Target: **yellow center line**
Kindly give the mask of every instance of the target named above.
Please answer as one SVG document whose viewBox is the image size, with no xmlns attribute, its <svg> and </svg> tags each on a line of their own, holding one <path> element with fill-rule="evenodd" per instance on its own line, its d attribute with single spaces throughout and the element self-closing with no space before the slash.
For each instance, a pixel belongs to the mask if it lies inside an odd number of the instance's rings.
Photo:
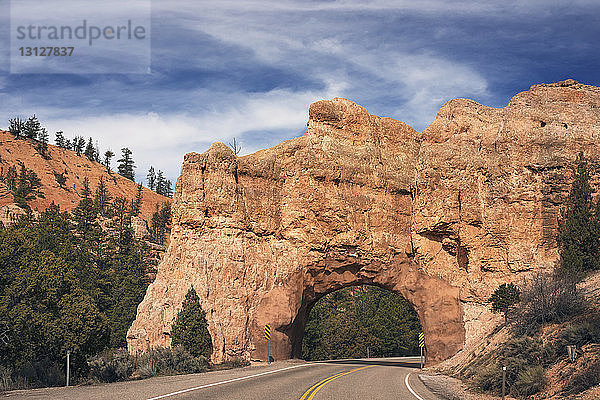
<svg viewBox="0 0 600 400">
<path fill-rule="evenodd" d="M 317 392 L 324 386 L 328 383 L 332 381 L 341 377 L 363 369 L 374 367 L 374 364 L 369 366 L 365 366 L 354 369 L 346 372 L 342 372 L 324 379 L 318 382 L 309 388 L 302 396 L 299 400 L 312 400 Z"/>
</svg>

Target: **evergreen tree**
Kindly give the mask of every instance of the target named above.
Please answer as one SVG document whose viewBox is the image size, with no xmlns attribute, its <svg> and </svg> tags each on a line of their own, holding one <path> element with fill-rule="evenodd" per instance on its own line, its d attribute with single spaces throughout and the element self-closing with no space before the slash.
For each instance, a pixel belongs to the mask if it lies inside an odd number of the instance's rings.
<svg viewBox="0 0 600 400">
<path fill-rule="evenodd" d="M 43 158 L 47 159 L 49 158 L 48 149 L 48 144 L 49 136 L 46 129 L 45 128 L 41 128 L 40 132 L 38 134 L 38 143 L 36 147 L 37 151 L 41 154 Z"/>
<path fill-rule="evenodd" d="M 85 147 L 84 155 L 91 161 L 95 161 L 96 158 L 95 153 L 95 149 L 91 137 L 89 137 L 86 148 Z"/>
<path fill-rule="evenodd" d="M 38 197 L 44 198 L 41 188 L 41 181 L 35 172 L 26 168 L 22 162 L 18 178 L 16 187 L 13 191 L 13 194 L 15 202 L 18 206 L 24 209 L 29 209 L 27 202 Z"/>
<path fill-rule="evenodd" d="M 85 139 L 83 137 L 79 136 L 75 136 L 73 139 L 73 143 L 72 147 L 75 152 L 76 150 L 77 155 L 80 156 L 84 150 L 85 143 Z"/>
<path fill-rule="evenodd" d="M 41 129 L 41 124 L 37 118 L 35 114 L 33 116 L 28 119 L 25 123 L 24 128 L 24 134 L 27 138 L 32 139 L 37 139 L 40 132 L 42 128 Z"/>
<path fill-rule="evenodd" d="M 8 129 L 10 133 L 14 135 L 16 139 L 20 139 L 21 137 L 25 135 L 25 122 L 16 116 L 15 118 L 9 119 L 9 127 Z"/>
<path fill-rule="evenodd" d="M 64 385 L 64 356 L 66 349 L 71 350 L 71 375 L 74 382 L 87 378 L 87 358 L 109 346 L 125 346 L 126 330 L 135 318 L 137 306 L 142 299 L 148 283 L 145 255 L 147 250 L 143 244 L 134 242 L 123 252 L 112 238 L 100 232 L 89 198 L 83 198 L 72 216 L 62 212 L 53 204 L 36 219 L 22 219 L 0 231 L 0 321 L 10 321 L 9 327 L 0 343 L 0 368 L 11 370 L 13 379 L 27 380 L 33 385 Z"/>
<path fill-rule="evenodd" d="M 599 221 L 600 215 L 598 211 L 599 205 L 594 203 L 592 199 L 592 191 L 590 185 L 590 173 L 588 163 L 581 151 L 576 160 L 572 185 L 559 226 L 559 247 L 561 259 L 560 271 L 563 276 L 572 278 L 576 281 L 582 279 L 588 271 L 600 269 L 600 225 Z"/>
<path fill-rule="evenodd" d="M 110 174 L 111 172 L 110 166 L 111 160 L 114 155 L 114 154 L 111 150 L 107 150 L 104 154 L 104 164 L 106 168 L 108 173 Z"/>
<path fill-rule="evenodd" d="M 195 356 L 203 356 L 208 358 L 212 352 L 212 342 L 211 337 L 208 331 L 208 325 L 206 319 L 206 315 L 200 304 L 199 297 L 193 288 L 190 288 L 183 303 L 181 311 L 178 314 L 172 328 L 171 334 L 173 346 L 181 346 Z"/>
<path fill-rule="evenodd" d="M 115 234 L 117 247 L 121 253 L 126 253 L 133 241 L 133 235 L 131 223 L 131 211 L 128 207 L 129 202 L 128 202 L 127 198 L 119 196 L 114 199 L 112 203 L 112 215 L 115 217 L 113 227 Z"/>
<path fill-rule="evenodd" d="M 66 178 L 64 174 L 65 173 L 60 173 L 53 171 L 53 173 L 55 177 L 55 179 L 60 188 L 62 189 L 66 188 L 64 186 L 66 182 Z"/>
<path fill-rule="evenodd" d="M 7 184 L 8 188 L 10 191 L 14 191 L 16 189 L 18 180 L 18 174 L 17 169 L 15 165 L 13 165 L 8 168 L 7 174 L 5 178 L 5 183 Z"/>
<path fill-rule="evenodd" d="M 173 197 L 173 193 L 172 184 L 170 180 L 166 180 L 164 187 L 165 187 L 164 191 L 164 195 L 171 198 Z"/>
<path fill-rule="evenodd" d="M 151 166 L 147 175 L 147 179 L 148 187 L 149 189 L 154 191 L 156 187 L 156 174 L 154 168 Z"/>
<path fill-rule="evenodd" d="M 320 299 L 312 308 L 306 324 L 302 347 L 303 359 L 314 360 L 365 357 L 369 346 L 370 355 L 379 357 L 395 355 L 409 355 L 418 353 L 418 335 L 421 330 L 417 314 L 406 300 L 393 292 L 370 286 L 360 286 L 338 290 Z"/>
<path fill-rule="evenodd" d="M 90 198 L 91 194 L 91 192 L 89 184 L 89 180 L 87 176 L 83 178 L 83 187 L 81 195 L 84 198 Z"/>
<path fill-rule="evenodd" d="M 61 131 L 57 131 L 55 134 L 55 143 L 58 147 L 62 148 L 66 148 L 65 138 L 63 134 L 65 132 Z"/>
<path fill-rule="evenodd" d="M 135 164 L 131 156 L 132 154 L 131 150 L 127 148 L 122 148 L 122 157 L 118 161 L 119 165 L 118 166 L 118 170 L 119 174 L 133 181 L 135 177 L 134 168 L 135 168 Z"/>
<path fill-rule="evenodd" d="M 491 303 L 491 308 L 494 313 L 498 313 L 499 312 L 503 313 L 505 326 L 506 326 L 510 309 L 516 304 L 520 301 L 520 290 L 515 284 L 511 283 L 508 284 L 504 283 L 497 288 L 491 296 L 489 300 Z"/>
<path fill-rule="evenodd" d="M 155 243 L 162 244 L 164 243 L 165 237 L 171 218 L 171 205 L 166 202 L 159 210 L 159 204 L 156 204 L 156 209 L 152 216 L 151 223 L 151 231 L 152 239 Z"/>
<path fill-rule="evenodd" d="M 94 205 L 97 211 L 103 216 L 108 216 L 109 207 L 111 202 L 111 197 L 109 192 L 104 181 L 103 177 L 101 176 L 98 182 L 98 185 L 96 189 L 94 200 Z"/>
<path fill-rule="evenodd" d="M 166 188 L 165 186 L 166 182 L 162 171 L 160 170 L 159 169 L 156 179 L 156 193 L 160 194 L 161 195 L 165 195 Z"/>
<path fill-rule="evenodd" d="M 99 146 L 97 140 L 94 146 L 94 161 L 98 163 L 101 163 L 100 155 L 100 151 Z"/>
<path fill-rule="evenodd" d="M 137 190 L 135 199 L 132 202 L 131 208 L 131 212 L 132 216 L 137 216 L 139 215 L 141 211 L 142 201 L 142 185 L 140 182 L 137 186 Z"/>
</svg>

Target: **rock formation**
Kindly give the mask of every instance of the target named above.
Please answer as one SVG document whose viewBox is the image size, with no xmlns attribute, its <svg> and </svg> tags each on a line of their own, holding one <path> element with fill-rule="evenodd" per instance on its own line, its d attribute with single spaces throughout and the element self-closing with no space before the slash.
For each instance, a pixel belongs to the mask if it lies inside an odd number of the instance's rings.
<svg viewBox="0 0 600 400">
<path fill-rule="evenodd" d="M 467 99 L 451 100 L 442 107 L 433 123 L 421 134 L 397 120 L 370 115 L 364 108 L 340 98 L 312 103 L 305 135 L 238 159 L 227 146 L 216 142 L 205 154 L 187 154 L 176 187 L 172 232 L 168 251 L 129 331 L 128 342 L 130 351 L 170 345 L 169 329 L 189 288 L 193 286 L 201 298 L 213 340 L 213 362 L 238 356 L 248 359 L 265 359 L 264 324 L 273 325 L 272 353 L 276 359 L 299 356 L 305 321 L 314 302 L 323 295 L 348 285 L 373 284 L 400 293 L 415 307 L 423 327 L 430 364 L 442 360 L 473 344 L 492 327 L 493 318 L 486 299 L 502 281 L 522 282 L 535 270 L 552 268 L 559 259 L 555 240 L 559 207 L 569 188 L 570 166 L 580 149 L 594 161 L 600 160 L 598 141 L 600 134 L 600 89 L 570 81 L 536 86 L 515 96 L 504 109 L 489 108 Z"/>
</svg>

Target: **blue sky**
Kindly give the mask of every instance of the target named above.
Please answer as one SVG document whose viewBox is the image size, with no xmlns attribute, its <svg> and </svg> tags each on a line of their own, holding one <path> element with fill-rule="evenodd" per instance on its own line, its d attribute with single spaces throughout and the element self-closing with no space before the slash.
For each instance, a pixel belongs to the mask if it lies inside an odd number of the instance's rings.
<svg viewBox="0 0 600 400">
<path fill-rule="evenodd" d="M 141 180 L 151 163 L 176 180 L 184 153 L 205 151 L 213 141 L 229 142 L 235 136 L 242 142 L 243 155 L 300 135 L 304 130 L 311 101 L 343 96 L 364 106 L 372 113 L 400 119 L 421 131 L 431 123 L 441 105 L 452 98 L 467 97 L 489 106 L 504 107 L 513 95 L 535 84 L 571 78 L 592 85 L 600 85 L 600 1 L 426 1 L 234 1 L 152 1 L 152 66 L 149 74 L 9 74 L 9 1 L 0 0 L 0 108 L 5 127 L 10 116 L 36 113 L 50 130 L 95 137 L 103 150 L 130 146 L 138 165 L 137 178 Z M 98 8 L 103 2 L 93 1 Z"/>
</svg>

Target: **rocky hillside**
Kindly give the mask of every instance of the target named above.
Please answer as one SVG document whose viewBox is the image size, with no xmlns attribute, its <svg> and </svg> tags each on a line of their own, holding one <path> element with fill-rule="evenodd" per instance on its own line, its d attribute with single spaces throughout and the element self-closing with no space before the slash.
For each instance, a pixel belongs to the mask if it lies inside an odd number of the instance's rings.
<svg viewBox="0 0 600 400">
<path fill-rule="evenodd" d="M 52 202 L 60 206 L 61 210 L 72 210 L 79 202 L 83 188 L 84 177 L 88 179 L 93 194 L 101 177 L 102 177 L 112 198 L 122 196 L 131 199 L 135 198 L 137 191 L 136 183 L 119 175 L 115 172 L 109 173 L 104 166 L 96 162 L 91 161 L 83 155 L 78 155 L 73 151 L 57 147 L 52 145 L 48 145 L 48 158 L 43 158 L 36 148 L 36 142 L 29 139 L 15 139 L 13 135 L 5 131 L 0 131 L 0 175 L 6 176 L 9 168 L 14 165 L 19 169 L 22 162 L 26 168 L 34 171 L 40 179 L 44 198 L 37 198 L 28 203 L 32 210 L 39 211 L 46 209 Z M 158 194 L 143 187 L 141 215 L 146 221 L 150 220 L 158 203 L 159 207 L 166 202 L 171 202 L 170 198 Z M 13 197 L 5 183 L 0 182 L 0 218 L 16 211 Z M 55 174 L 62 174 L 67 179 L 61 188 Z"/>
</svg>

